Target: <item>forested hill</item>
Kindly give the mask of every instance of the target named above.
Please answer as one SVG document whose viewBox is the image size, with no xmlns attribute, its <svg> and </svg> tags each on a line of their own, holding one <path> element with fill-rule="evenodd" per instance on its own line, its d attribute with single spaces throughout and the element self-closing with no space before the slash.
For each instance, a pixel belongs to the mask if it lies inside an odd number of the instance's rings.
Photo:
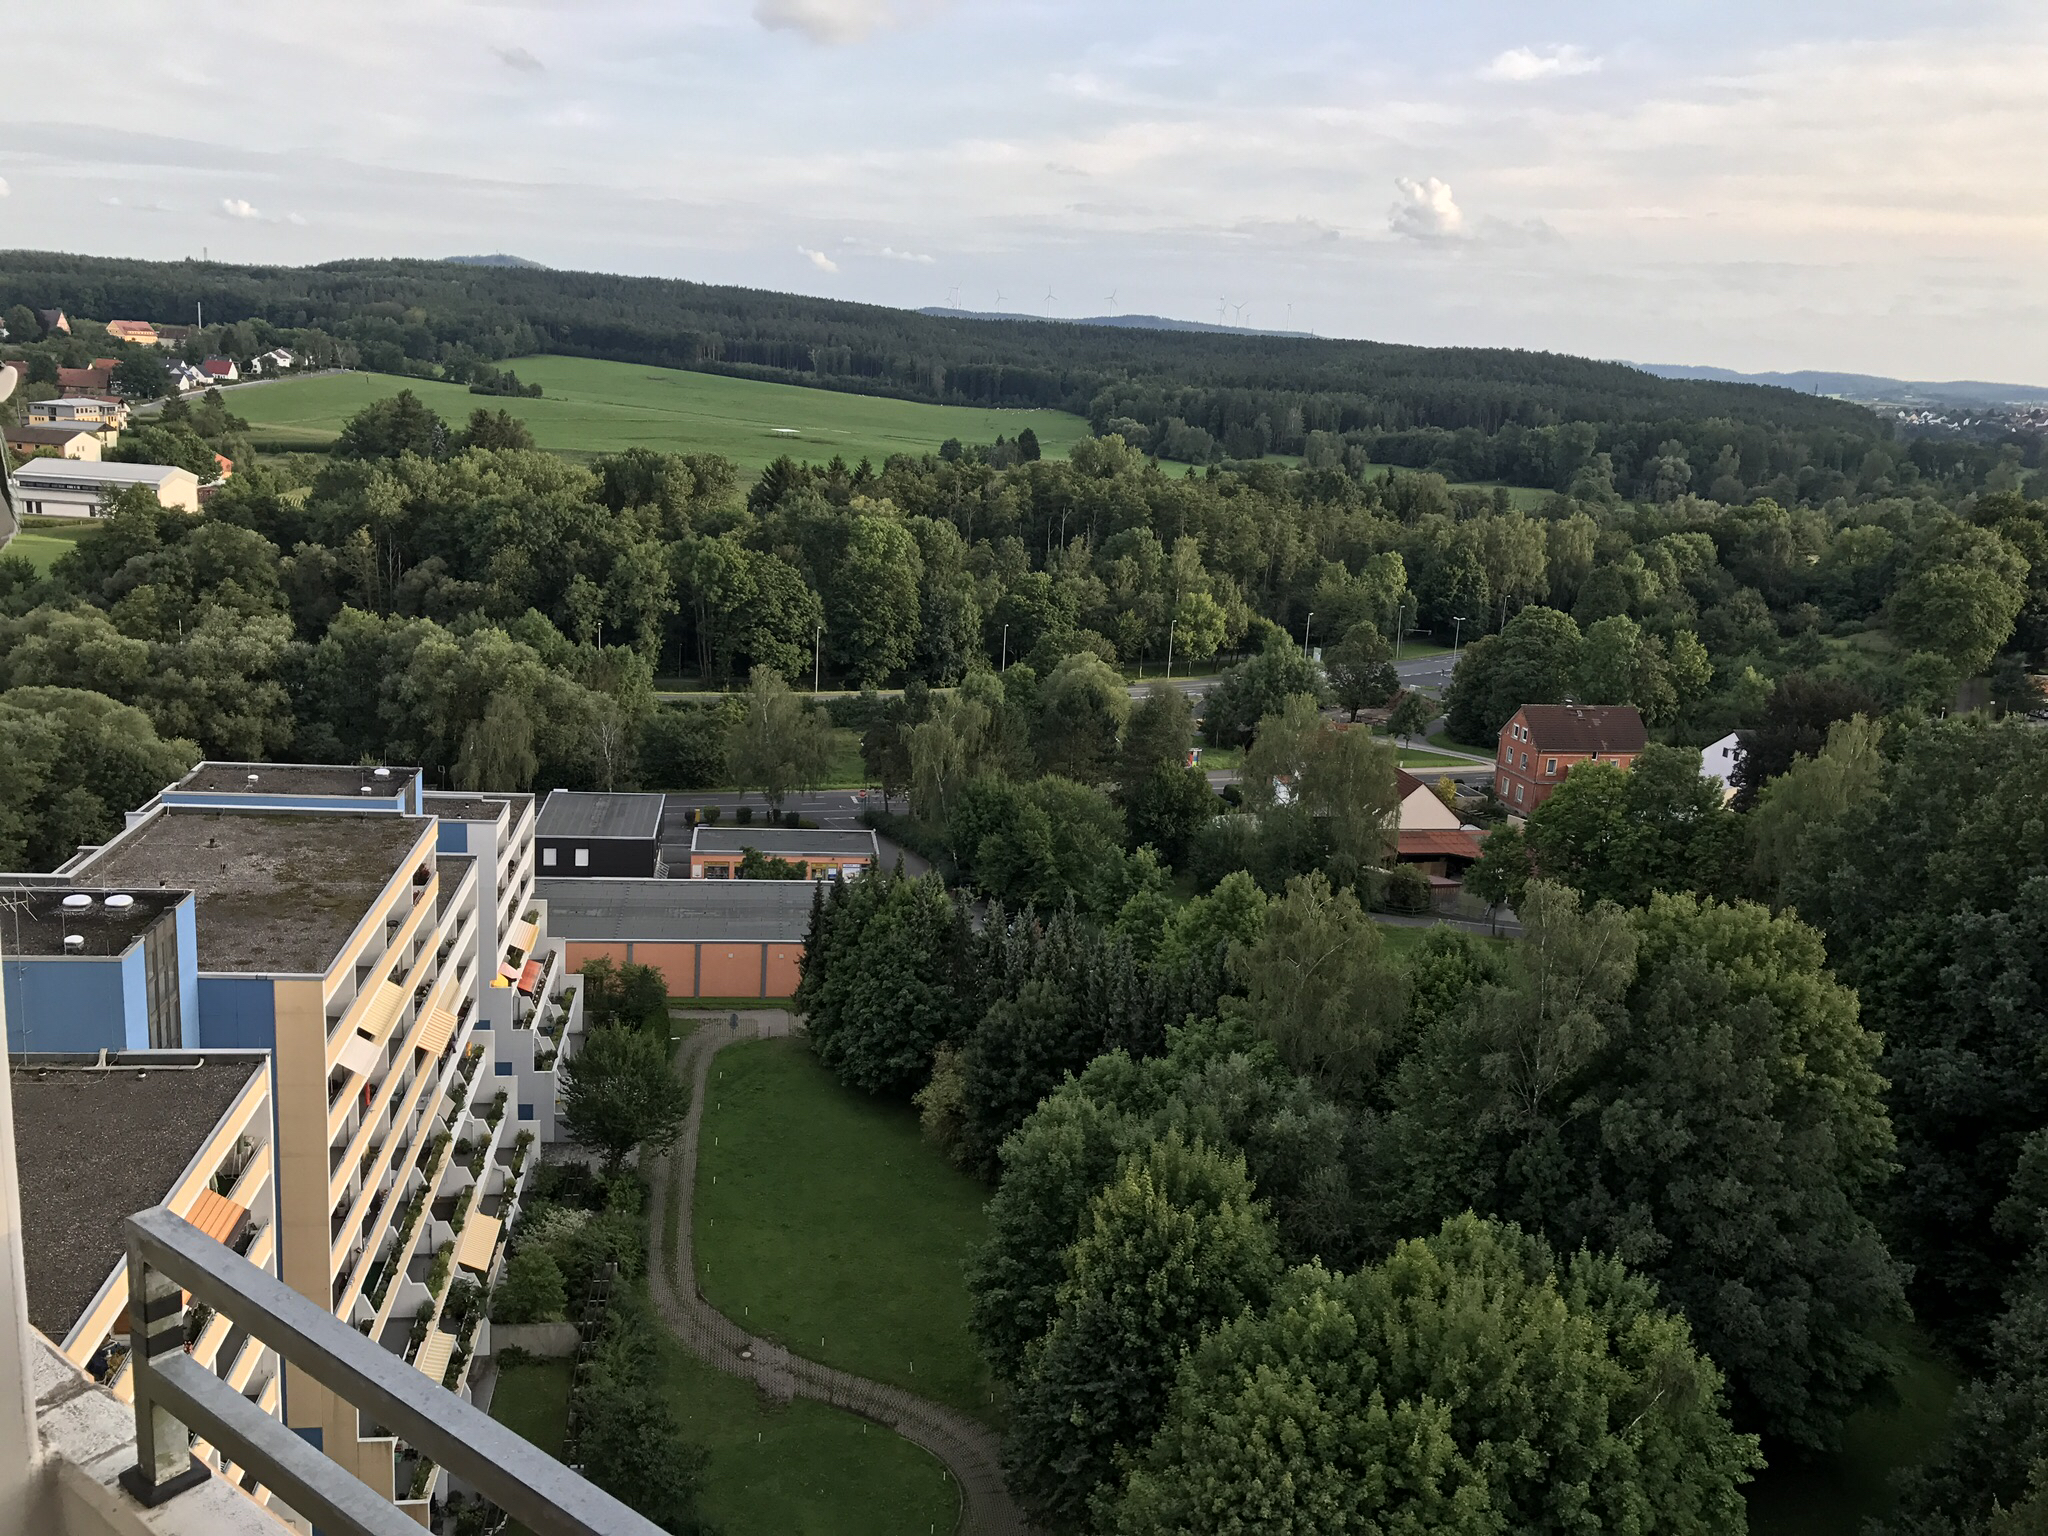
<svg viewBox="0 0 2048 1536">
<path fill-rule="evenodd" d="M 1595 445 L 1579 431 L 1565 445 L 1522 437 L 1590 423 L 1623 474 L 1674 437 L 1713 460 L 1714 444 L 1737 446 L 1752 482 L 1799 464 L 1852 465 L 1885 429 L 1862 408 L 1782 390 L 1719 382 L 1662 380 L 1625 365 L 1533 352 L 982 321 L 687 281 L 413 260 L 339 262 L 304 268 L 154 262 L 17 251 L 0 253 L 0 306 L 60 307 L 83 315 L 188 323 L 202 301 L 209 322 L 259 320 L 281 328 L 317 328 L 352 346 L 362 367 L 417 373 L 469 356 L 492 361 L 533 351 L 582 355 L 947 403 L 1064 408 L 1088 416 L 1098 430 L 1121 430 L 1155 452 L 1191 461 L 1307 450 L 1311 433 L 1334 434 L 1386 461 L 1540 485 L 1564 481 Z"/>
</svg>

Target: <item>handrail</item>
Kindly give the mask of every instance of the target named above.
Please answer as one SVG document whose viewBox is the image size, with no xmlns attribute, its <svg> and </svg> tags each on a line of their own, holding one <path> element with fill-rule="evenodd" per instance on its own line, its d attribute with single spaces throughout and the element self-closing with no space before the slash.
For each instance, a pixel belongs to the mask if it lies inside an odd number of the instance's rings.
<svg viewBox="0 0 2048 1536">
<path fill-rule="evenodd" d="M 145 1504 L 157 1504 L 211 1476 L 188 1452 L 189 1430 L 196 1432 L 326 1531 L 346 1536 L 419 1536 L 416 1522 L 183 1352 L 185 1289 L 444 1468 L 467 1482 L 538 1536 L 660 1536 L 657 1526 L 270 1275 L 235 1255 L 165 1208 L 157 1207 L 126 1218 L 131 1306 L 137 1465 L 122 1481 Z"/>
</svg>

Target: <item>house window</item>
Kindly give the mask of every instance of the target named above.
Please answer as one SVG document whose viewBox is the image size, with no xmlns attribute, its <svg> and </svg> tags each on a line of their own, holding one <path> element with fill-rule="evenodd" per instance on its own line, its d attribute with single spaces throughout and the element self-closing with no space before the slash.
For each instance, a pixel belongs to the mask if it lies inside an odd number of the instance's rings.
<svg viewBox="0 0 2048 1536">
<path fill-rule="evenodd" d="M 521 1121 L 531 1121 L 534 1117 L 534 1105 L 522 1103 L 518 1107 L 518 1114 L 517 1118 Z"/>
<path fill-rule="evenodd" d="M 574 865 L 578 868 L 587 868 L 589 864 L 589 850 L 585 848 L 579 848 L 574 851 Z"/>
<path fill-rule="evenodd" d="M 508 1076 L 513 1074 L 513 1064 L 507 1061 L 499 1061 L 494 1063 L 494 1073 L 498 1076 Z"/>
<path fill-rule="evenodd" d="M 1546 760 L 1545 776 L 1554 776 L 1557 772 L 1558 764 L 1556 758 L 1550 758 Z"/>
<path fill-rule="evenodd" d="M 552 868 L 556 866 L 557 860 L 557 850 L 552 847 L 541 850 L 541 862 L 543 867 Z"/>
<path fill-rule="evenodd" d="M 1515 799 L 1518 804 L 1524 799 L 1523 787 L 1519 783 L 1515 789 Z"/>
<path fill-rule="evenodd" d="M 1520 766 L 1526 770 L 1529 764 L 1529 758 L 1527 752 L 1522 752 L 1521 757 Z"/>
</svg>

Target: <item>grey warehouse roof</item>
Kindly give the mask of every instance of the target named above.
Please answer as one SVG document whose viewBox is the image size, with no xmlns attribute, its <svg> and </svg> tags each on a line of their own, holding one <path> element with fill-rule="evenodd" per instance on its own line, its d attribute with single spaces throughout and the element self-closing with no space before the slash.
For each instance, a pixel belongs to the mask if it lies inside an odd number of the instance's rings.
<svg viewBox="0 0 2048 1536">
<path fill-rule="evenodd" d="M 659 834 L 665 798 L 658 794 L 623 794 L 556 791 L 550 793 L 542 807 L 536 833 L 543 837 L 574 837 L 618 839 L 653 839 Z"/>
<path fill-rule="evenodd" d="M 151 1053 L 115 1057 L 119 1071 L 80 1070 L 91 1057 L 17 1057 L 11 1082 L 30 1322 L 52 1340 L 63 1341 L 126 1249 L 120 1223 L 128 1215 L 160 1204 L 253 1075 L 268 1069 L 257 1053 Z"/>
<path fill-rule="evenodd" d="M 693 830 L 692 851 L 698 854 L 739 854 L 749 847 L 771 856 L 812 855 L 823 857 L 864 856 L 878 860 L 879 850 L 875 833 L 866 831 L 709 826 L 700 824 Z"/>
<path fill-rule="evenodd" d="M 814 885 L 811 881 L 604 879 L 538 880 L 535 892 L 548 902 L 548 933 L 570 941 L 705 942 L 801 942 L 807 932 Z"/>
<path fill-rule="evenodd" d="M 494 822 L 506 813 L 507 800 L 451 793 L 430 791 L 424 797 L 425 811 L 445 819 L 464 822 Z"/>
</svg>

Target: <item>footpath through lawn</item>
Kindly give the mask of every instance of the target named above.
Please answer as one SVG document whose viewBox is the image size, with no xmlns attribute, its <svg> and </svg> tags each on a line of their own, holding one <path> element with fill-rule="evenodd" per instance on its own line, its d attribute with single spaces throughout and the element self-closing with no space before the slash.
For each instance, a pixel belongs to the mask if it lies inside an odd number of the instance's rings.
<svg viewBox="0 0 2048 1536">
<path fill-rule="evenodd" d="M 671 1339 L 660 1339 L 664 1381 L 685 1433 L 708 1452 L 701 1509 L 725 1536 L 882 1536 L 953 1531 L 960 1503 L 954 1480 L 936 1458 L 890 1431 L 821 1404 L 799 1400 L 782 1407 L 765 1403 L 752 1386 L 695 1359 Z M 565 1360 L 526 1363 L 503 1370 L 492 1400 L 492 1415 L 551 1455 L 562 1454 L 571 1365 Z M 507 1536 L 522 1536 L 516 1523 Z"/>
<path fill-rule="evenodd" d="M 695 1232 L 699 1284 L 707 1300 L 738 1323 L 824 1364 L 897 1386 L 995 1423 L 991 1382 L 967 1331 L 968 1300 L 962 1267 L 984 1238 L 986 1188 L 952 1168 L 922 1137 L 910 1106 L 878 1102 L 844 1088 L 819 1065 L 800 1037 L 743 1043 L 721 1053 L 712 1068 L 700 1143 Z"/>
</svg>

